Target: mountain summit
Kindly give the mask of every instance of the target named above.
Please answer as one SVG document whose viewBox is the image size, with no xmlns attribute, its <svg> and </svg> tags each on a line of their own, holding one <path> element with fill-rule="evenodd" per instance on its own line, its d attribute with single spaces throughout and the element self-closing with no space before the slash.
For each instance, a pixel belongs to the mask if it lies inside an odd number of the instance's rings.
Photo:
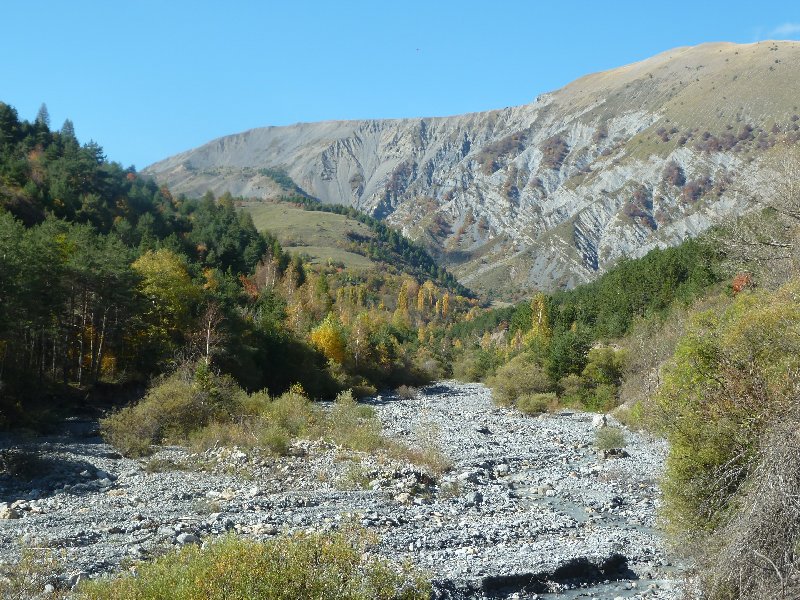
<svg viewBox="0 0 800 600">
<path fill-rule="evenodd" d="M 800 140 L 800 42 L 768 41 L 752 44 L 712 43 L 670 50 L 646 60 L 581 78 L 524 106 L 450 117 L 310 123 L 255 129 L 222 138 L 154 164 L 144 170 L 176 191 L 198 196 L 208 189 L 251 197 L 274 196 L 289 179 L 304 192 L 324 202 L 351 205 L 402 228 L 406 235 L 425 242 L 467 285 L 498 297 L 513 297 L 533 288 L 548 289 L 571 286 L 591 278 L 624 256 L 640 256 L 653 247 L 675 244 L 746 208 L 757 193 L 773 157 L 784 143 Z"/>
</svg>

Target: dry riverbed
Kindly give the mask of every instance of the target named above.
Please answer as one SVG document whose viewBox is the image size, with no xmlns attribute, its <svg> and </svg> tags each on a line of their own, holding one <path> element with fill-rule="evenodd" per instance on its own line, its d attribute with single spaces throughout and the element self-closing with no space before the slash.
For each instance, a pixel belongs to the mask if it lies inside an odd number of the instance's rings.
<svg viewBox="0 0 800 600">
<path fill-rule="evenodd" d="M 0 475 L 0 564 L 16 562 L 24 548 L 51 549 L 57 559 L 48 586 L 66 590 L 78 580 L 127 569 L 176 545 L 199 543 L 231 531 L 262 539 L 297 530 L 331 530 L 351 521 L 379 534 L 382 555 L 412 562 L 431 574 L 439 598 L 677 598 L 675 579 L 679 576 L 654 526 L 659 498 L 658 484 L 667 446 L 660 440 L 626 431 L 626 457 L 602 457 L 594 450 L 592 416 L 576 412 L 530 417 L 492 405 L 489 391 L 481 385 L 447 381 L 425 388 L 411 399 L 383 395 L 373 400 L 386 434 L 415 447 L 437 447 L 453 465 L 442 476 L 386 458 L 361 455 L 321 442 L 300 441 L 291 446 L 291 456 L 278 459 L 223 448 L 196 455 L 176 446 L 162 449 L 154 457 L 138 460 L 124 459 L 98 437 L 96 422 L 68 421 L 62 435 L 25 441 L 10 437 L 0 438 L 6 462 L 27 475 Z"/>
</svg>

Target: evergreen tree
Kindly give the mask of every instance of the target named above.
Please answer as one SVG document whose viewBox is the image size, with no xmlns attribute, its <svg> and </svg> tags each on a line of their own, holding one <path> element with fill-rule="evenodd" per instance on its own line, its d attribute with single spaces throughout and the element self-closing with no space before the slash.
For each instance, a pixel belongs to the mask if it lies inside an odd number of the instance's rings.
<svg viewBox="0 0 800 600">
<path fill-rule="evenodd" d="M 73 142 L 77 143 L 77 138 L 76 136 L 73 122 L 68 118 L 64 122 L 60 131 L 62 137 L 65 142 Z"/>
<path fill-rule="evenodd" d="M 48 109 L 45 103 L 42 103 L 38 111 L 35 119 L 35 123 L 40 126 L 49 129 L 50 123 L 50 118 Z"/>
</svg>

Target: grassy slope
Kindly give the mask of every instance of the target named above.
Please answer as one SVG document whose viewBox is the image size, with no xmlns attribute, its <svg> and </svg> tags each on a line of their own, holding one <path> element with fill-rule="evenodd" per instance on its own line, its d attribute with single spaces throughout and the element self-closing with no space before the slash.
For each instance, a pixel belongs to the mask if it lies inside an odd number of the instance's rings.
<svg viewBox="0 0 800 600">
<path fill-rule="evenodd" d="M 252 215 L 256 229 L 266 230 L 276 236 L 287 251 L 308 254 L 314 263 L 325 263 L 330 259 L 335 262 L 342 262 L 346 268 L 356 270 L 366 269 L 376 264 L 368 258 L 346 250 L 347 234 L 353 232 L 366 238 L 374 235 L 366 225 L 342 215 L 305 210 L 285 203 L 275 203 L 256 202 L 244 204 L 243 209 Z"/>
</svg>

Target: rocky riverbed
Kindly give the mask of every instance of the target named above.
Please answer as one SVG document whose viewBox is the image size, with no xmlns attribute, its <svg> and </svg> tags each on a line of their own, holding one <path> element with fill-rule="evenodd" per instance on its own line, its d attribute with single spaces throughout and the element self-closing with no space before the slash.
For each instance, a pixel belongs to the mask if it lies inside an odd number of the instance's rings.
<svg viewBox="0 0 800 600">
<path fill-rule="evenodd" d="M 666 451 L 664 441 L 626 431 L 627 445 L 622 455 L 601 455 L 595 449 L 592 415 L 565 412 L 531 418 L 493 405 L 489 391 L 481 385 L 442 381 L 419 391 L 413 399 L 384 395 L 372 399 L 386 434 L 417 448 L 438 448 L 452 465 L 443 475 L 384 457 L 370 457 L 318 441 L 299 441 L 290 448 L 290 456 L 278 459 L 221 447 L 197 455 L 177 446 L 161 449 L 155 456 L 140 460 L 124 459 L 97 436 L 97 422 L 66 422 L 62 435 L 25 441 L 12 437 L 0 438 L 7 472 L 0 475 L 0 563 L 12 564 L 25 548 L 51 548 L 61 559 L 48 585 L 65 590 L 78 580 L 126 569 L 175 545 L 199 543 L 231 531 L 261 539 L 296 530 L 330 530 L 352 521 L 380 535 L 379 552 L 387 557 L 411 561 L 432 574 L 437 598 L 674 598 L 679 575 L 654 527 L 659 496 L 657 485 Z"/>
</svg>

